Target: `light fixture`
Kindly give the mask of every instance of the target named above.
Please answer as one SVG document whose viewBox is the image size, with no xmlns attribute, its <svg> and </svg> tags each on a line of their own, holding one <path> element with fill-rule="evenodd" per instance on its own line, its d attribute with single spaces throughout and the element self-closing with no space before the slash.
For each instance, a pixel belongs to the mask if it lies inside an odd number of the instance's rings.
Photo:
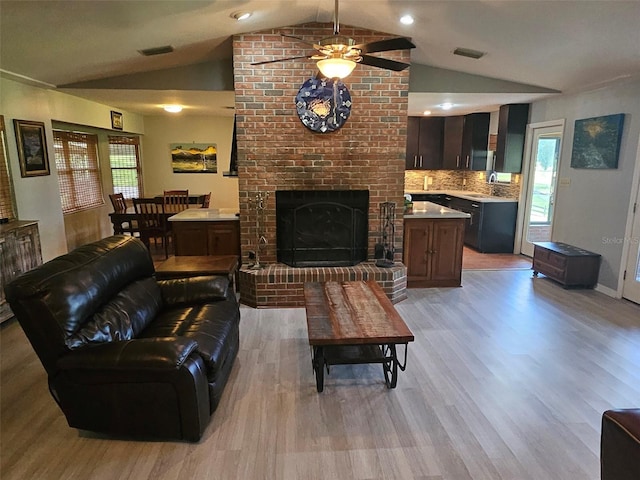
<svg viewBox="0 0 640 480">
<path fill-rule="evenodd" d="M 333 57 L 317 61 L 317 66 L 322 74 L 327 78 L 339 78 L 341 79 L 347 77 L 354 69 L 356 65 L 356 62 L 338 57 Z"/>
<path fill-rule="evenodd" d="M 173 104 L 174 105 L 164 105 L 163 107 L 166 112 L 173 113 L 177 113 L 181 112 L 183 108 L 181 105 L 177 105 Z"/>
<path fill-rule="evenodd" d="M 235 12 L 230 16 L 238 21 L 242 21 L 248 19 L 251 15 L 251 13 L 249 12 Z"/>
<path fill-rule="evenodd" d="M 425 110 L 423 113 L 423 115 L 427 116 L 432 114 L 433 113 L 429 110 Z"/>
<path fill-rule="evenodd" d="M 405 15 L 400 18 L 400 22 L 405 25 L 410 25 L 414 23 L 414 20 L 412 16 L 410 15 Z"/>
<path fill-rule="evenodd" d="M 451 103 L 447 102 L 442 104 L 441 107 L 442 110 L 450 110 L 454 105 Z"/>
</svg>

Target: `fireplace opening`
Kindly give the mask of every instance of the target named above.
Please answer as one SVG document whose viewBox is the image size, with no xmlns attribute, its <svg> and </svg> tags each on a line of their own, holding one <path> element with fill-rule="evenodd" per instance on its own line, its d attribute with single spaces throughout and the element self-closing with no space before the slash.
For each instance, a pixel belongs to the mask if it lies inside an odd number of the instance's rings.
<svg viewBox="0 0 640 480">
<path fill-rule="evenodd" d="M 292 267 L 326 266 L 351 266 L 367 260 L 367 251 L 369 195 L 368 190 L 285 190 L 276 192 L 276 214 L 277 260 Z"/>
</svg>

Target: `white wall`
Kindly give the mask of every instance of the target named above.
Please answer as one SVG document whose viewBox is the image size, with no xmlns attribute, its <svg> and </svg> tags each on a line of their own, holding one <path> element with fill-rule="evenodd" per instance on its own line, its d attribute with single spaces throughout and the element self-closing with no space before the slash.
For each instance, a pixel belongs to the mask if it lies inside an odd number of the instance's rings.
<svg viewBox="0 0 640 480">
<path fill-rule="evenodd" d="M 569 179 L 570 184 L 566 186 L 558 185 L 552 240 L 568 243 L 603 255 L 600 269 L 599 284 L 615 291 L 618 287 L 619 273 L 626 259 L 622 258 L 625 229 L 630 202 L 634 169 L 640 167 L 636 162 L 636 155 L 640 133 L 640 79 L 635 79 L 590 92 L 571 95 L 564 95 L 532 103 L 530 122 L 535 123 L 566 118 L 564 138 L 559 167 L 559 178 Z M 603 170 L 577 169 L 570 167 L 575 120 L 619 113 L 625 113 L 624 127 L 619 158 L 618 168 Z"/>
<path fill-rule="evenodd" d="M 15 193 L 18 219 L 37 220 L 41 239 L 43 260 L 46 261 L 67 252 L 64 218 L 62 212 L 53 148 L 52 120 L 109 129 L 111 125 L 110 111 L 115 109 L 108 106 L 95 103 L 59 92 L 27 85 L 0 77 L 0 111 L 5 117 L 9 163 Z M 20 172 L 17 147 L 13 123 L 14 119 L 37 121 L 44 122 L 51 175 L 45 176 L 22 178 Z M 143 133 L 143 118 L 138 115 L 123 112 L 125 130 L 135 133 Z"/>
<path fill-rule="evenodd" d="M 146 116 L 144 120 L 145 124 L 145 133 L 142 144 L 144 190 L 146 196 L 161 194 L 166 189 L 187 189 L 193 193 L 212 193 L 210 207 L 215 208 L 226 208 L 239 211 L 238 179 L 234 177 L 224 177 L 222 172 L 229 170 L 234 120 L 233 116 L 226 117 L 187 116 L 179 115 Z M 214 174 L 177 174 L 172 172 L 170 149 L 171 143 L 215 143 L 217 147 L 218 173 Z"/>
</svg>

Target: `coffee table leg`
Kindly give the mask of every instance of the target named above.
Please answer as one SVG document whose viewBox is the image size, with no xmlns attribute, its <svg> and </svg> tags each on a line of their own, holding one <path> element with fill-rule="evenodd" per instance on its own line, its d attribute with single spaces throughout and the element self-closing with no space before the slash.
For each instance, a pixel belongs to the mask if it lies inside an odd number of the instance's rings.
<svg viewBox="0 0 640 480">
<path fill-rule="evenodd" d="M 397 384 L 398 370 L 398 362 L 395 344 L 391 344 L 383 346 L 383 352 L 388 358 L 389 356 L 389 360 L 382 363 L 384 376 L 385 376 L 385 381 L 387 388 L 391 389 L 395 388 Z"/>
<path fill-rule="evenodd" d="M 322 392 L 324 384 L 324 356 L 323 347 L 319 346 L 313 346 L 313 359 L 312 363 L 315 374 L 316 380 L 317 392 Z"/>
</svg>

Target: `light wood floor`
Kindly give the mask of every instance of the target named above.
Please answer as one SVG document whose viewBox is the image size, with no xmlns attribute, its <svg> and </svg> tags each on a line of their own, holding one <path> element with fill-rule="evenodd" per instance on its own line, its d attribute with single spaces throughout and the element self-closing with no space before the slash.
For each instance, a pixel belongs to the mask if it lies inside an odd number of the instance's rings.
<svg viewBox="0 0 640 480">
<path fill-rule="evenodd" d="M 154 479 L 266 479 L 599 480 L 600 418 L 606 408 L 640 406 L 640 306 L 610 298 L 592 290 L 564 290 L 544 277 L 532 281 L 530 270 L 464 271 L 462 288 L 409 290 L 409 298 L 395 306 L 415 334 L 416 341 L 409 345 L 407 372 L 401 373 L 396 390 L 386 390 L 380 366 L 333 367 L 321 395 L 315 391 L 303 309 L 242 309 L 241 349 L 229 383 L 202 441 L 197 444 L 109 439 L 69 428 L 48 392 L 44 371 L 16 322 L 1 329 L 1 454 L 0 475 L 1 479 Z"/>
</svg>

